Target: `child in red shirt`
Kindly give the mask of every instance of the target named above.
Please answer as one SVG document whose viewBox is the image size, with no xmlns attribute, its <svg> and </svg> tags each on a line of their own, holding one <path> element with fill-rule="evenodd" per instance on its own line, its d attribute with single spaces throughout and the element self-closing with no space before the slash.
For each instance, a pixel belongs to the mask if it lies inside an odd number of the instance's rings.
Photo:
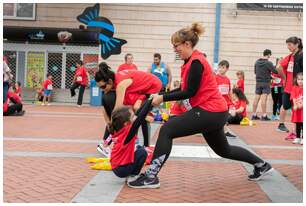
<svg viewBox="0 0 306 206">
<path fill-rule="evenodd" d="M 122 178 L 127 177 L 127 182 L 133 181 L 138 178 L 138 176 L 144 164 L 147 157 L 147 153 L 144 147 L 137 145 L 136 150 L 135 149 L 135 144 L 137 137 L 137 132 L 139 128 L 145 119 L 147 115 L 152 108 L 151 104 L 152 102 L 152 97 L 144 103 L 144 105 L 140 108 L 136 119 L 134 118 L 134 114 L 131 108 L 126 106 L 118 107 L 120 108 L 113 110 L 111 118 L 112 120 L 109 127 L 110 133 L 112 134 L 112 138 L 113 144 L 110 157 L 110 161 L 112 169 L 116 176 Z"/>
<path fill-rule="evenodd" d="M 303 145 L 303 138 L 301 134 L 301 132 L 303 129 L 303 75 L 302 73 L 298 73 L 295 79 L 294 84 L 296 84 L 292 87 L 291 92 L 290 100 L 291 99 L 293 103 L 292 113 L 292 117 L 291 121 L 296 124 L 296 137 L 293 142 L 295 144 L 299 144 Z"/>
<path fill-rule="evenodd" d="M 44 97 L 42 105 L 44 106 L 46 103 L 47 100 L 47 105 L 50 105 L 50 100 L 53 88 L 52 76 L 51 74 L 47 74 L 47 78 L 43 83 L 44 93 Z"/>
<path fill-rule="evenodd" d="M 219 62 L 218 67 L 218 74 L 215 76 L 219 91 L 227 103 L 228 108 L 232 107 L 231 97 L 230 93 L 231 89 L 231 85 L 230 80 L 226 75 L 227 70 L 228 72 L 229 67 L 229 63 L 227 60 L 223 60 Z M 229 132 L 227 127 L 225 126 L 224 128 L 226 137 L 236 137 L 235 135 Z"/>
<path fill-rule="evenodd" d="M 236 74 L 238 80 L 237 81 L 235 86 L 233 87 L 240 89 L 244 94 L 244 72 L 242 71 L 237 71 Z"/>
<path fill-rule="evenodd" d="M 216 77 L 217 84 L 220 92 L 225 100 L 226 100 L 228 107 L 232 105 L 231 99 L 230 95 L 231 87 L 230 79 L 226 76 L 226 72 L 228 71 L 229 67 L 229 62 L 226 60 L 222 60 L 218 65 L 218 74 L 214 77 Z"/>
<path fill-rule="evenodd" d="M 249 103 L 246 97 L 243 92 L 239 89 L 238 88 L 234 88 L 232 91 L 232 100 L 234 107 L 232 107 L 230 111 L 230 115 L 228 119 L 228 123 L 231 124 L 240 124 L 241 120 L 245 117 L 246 117 L 246 112 L 247 104 Z"/>
</svg>

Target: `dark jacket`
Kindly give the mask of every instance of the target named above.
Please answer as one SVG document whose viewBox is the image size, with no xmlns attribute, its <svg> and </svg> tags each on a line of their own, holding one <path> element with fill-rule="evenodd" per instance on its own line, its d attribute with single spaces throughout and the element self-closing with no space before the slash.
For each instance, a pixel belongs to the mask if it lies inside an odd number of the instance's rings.
<svg viewBox="0 0 306 206">
<path fill-rule="evenodd" d="M 277 75 L 277 71 L 271 62 L 266 59 L 260 58 L 255 63 L 254 70 L 256 77 L 256 83 L 270 83 L 271 79 L 271 72 L 276 73 Z"/>
</svg>

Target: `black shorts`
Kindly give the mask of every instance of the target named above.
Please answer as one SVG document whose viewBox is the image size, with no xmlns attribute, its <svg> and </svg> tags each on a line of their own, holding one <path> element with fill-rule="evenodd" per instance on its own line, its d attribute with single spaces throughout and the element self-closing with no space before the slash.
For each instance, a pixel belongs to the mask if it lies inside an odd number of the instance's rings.
<svg viewBox="0 0 306 206">
<path fill-rule="evenodd" d="M 284 92 L 282 96 L 282 104 L 284 109 L 287 110 L 291 108 L 292 106 L 292 104 L 290 98 L 290 94 L 285 92 Z"/>
<path fill-rule="evenodd" d="M 270 83 L 256 83 L 256 87 L 255 94 L 259 95 L 264 94 L 270 94 L 271 92 Z"/>
</svg>

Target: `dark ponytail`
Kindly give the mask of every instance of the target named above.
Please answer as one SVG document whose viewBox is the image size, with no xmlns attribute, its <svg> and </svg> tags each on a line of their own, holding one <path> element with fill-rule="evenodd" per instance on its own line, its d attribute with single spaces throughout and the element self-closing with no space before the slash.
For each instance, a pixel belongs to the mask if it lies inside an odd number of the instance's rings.
<svg viewBox="0 0 306 206">
<path fill-rule="evenodd" d="M 289 43 L 298 44 L 299 51 L 300 51 L 304 48 L 303 47 L 302 39 L 295 36 L 291 37 L 289 37 L 286 41 L 286 43 Z"/>
<path fill-rule="evenodd" d="M 111 117 L 111 123 L 109 125 L 109 131 L 112 135 L 113 134 L 117 131 L 118 131 L 123 128 L 125 123 L 129 121 L 130 121 L 131 114 L 129 110 L 130 108 L 126 106 L 123 106 L 113 111 Z"/>
<path fill-rule="evenodd" d="M 103 62 L 99 64 L 99 70 L 96 72 L 95 77 L 95 81 L 98 82 L 102 81 L 107 82 L 110 80 L 114 81 L 115 79 L 115 74 L 107 64 L 108 63 Z"/>
</svg>

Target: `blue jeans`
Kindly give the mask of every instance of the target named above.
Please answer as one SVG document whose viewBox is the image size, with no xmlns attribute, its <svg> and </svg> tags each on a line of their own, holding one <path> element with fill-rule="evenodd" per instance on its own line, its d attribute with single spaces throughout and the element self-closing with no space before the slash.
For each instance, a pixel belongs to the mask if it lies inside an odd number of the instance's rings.
<svg viewBox="0 0 306 206">
<path fill-rule="evenodd" d="M 127 177 L 131 175 L 138 175 L 140 172 L 147 157 L 147 153 L 143 146 L 138 145 L 136 150 L 134 154 L 134 162 L 130 164 L 120 166 L 114 169 L 113 168 L 113 172 L 115 173 L 115 175 L 121 178 Z"/>
<path fill-rule="evenodd" d="M 3 83 L 3 104 L 5 102 L 7 98 L 7 94 L 9 89 L 9 83 L 10 82 L 6 81 L 4 82 Z"/>
</svg>

